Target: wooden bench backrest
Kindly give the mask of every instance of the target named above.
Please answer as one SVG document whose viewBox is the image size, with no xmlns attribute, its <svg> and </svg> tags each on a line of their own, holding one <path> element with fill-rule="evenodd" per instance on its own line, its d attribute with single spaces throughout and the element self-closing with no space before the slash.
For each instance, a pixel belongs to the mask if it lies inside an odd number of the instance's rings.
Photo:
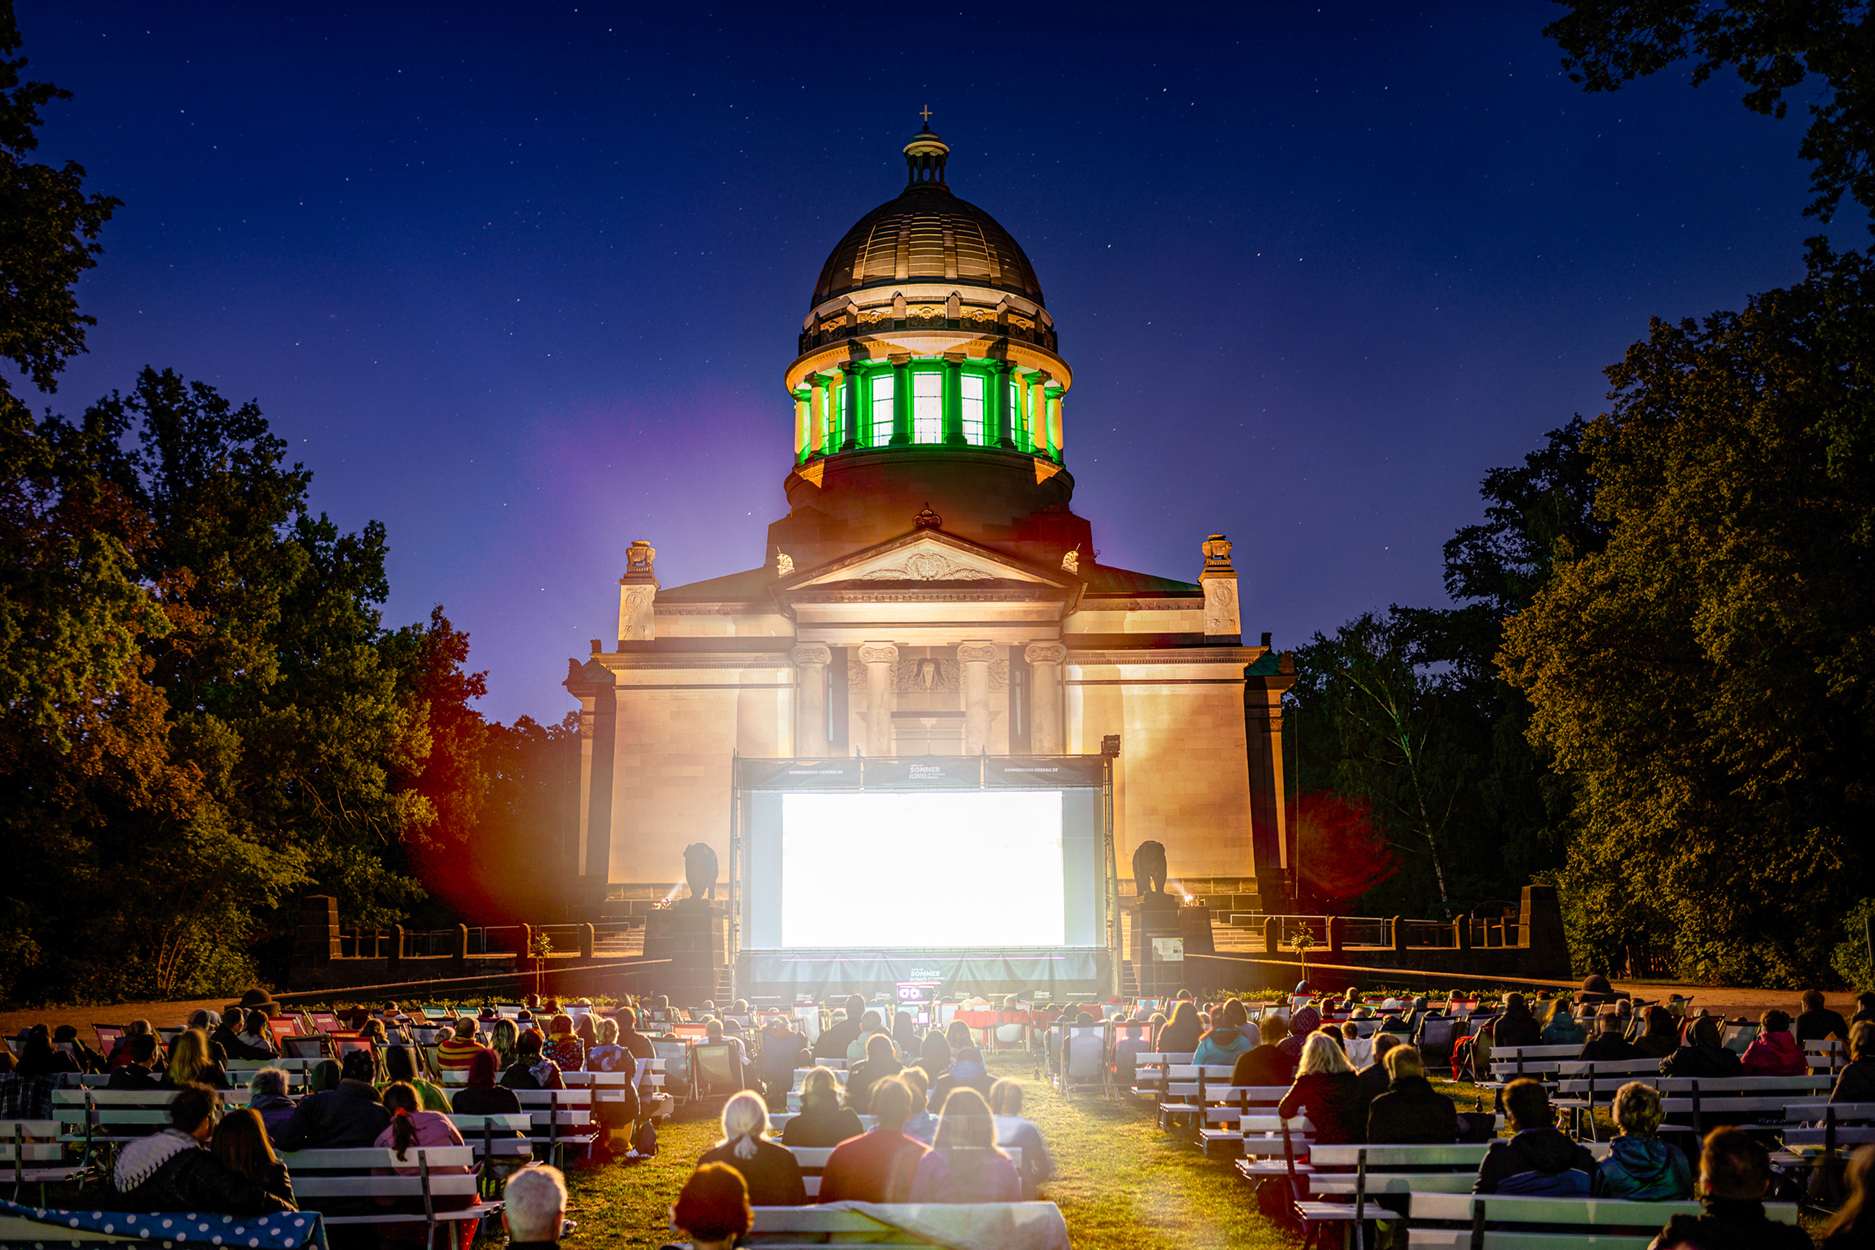
<svg viewBox="0 0 1875 1250">
<path fill-rule="evenodd" d="M 1675 1215 L 1700 1215 L 1703 1209 L 1698 1202 L 1640 1202 L 1612 1199 L 1568 1198 L 1459 1194 L 1412 1194 L 1409 1214 L 1412 1221 L 1429 1220 L 1472 1222 L 1477 1204 L 1484 1204 L 1484 1218 L 1491 1224 L 1541 1224 L 1586 1227 L 1661 1227 Z M 1798 1211 L 1794 1203 L 1767 1203 L 1764 1210 L 1771 1219 L 1794 1225 Z"/>
</svg>

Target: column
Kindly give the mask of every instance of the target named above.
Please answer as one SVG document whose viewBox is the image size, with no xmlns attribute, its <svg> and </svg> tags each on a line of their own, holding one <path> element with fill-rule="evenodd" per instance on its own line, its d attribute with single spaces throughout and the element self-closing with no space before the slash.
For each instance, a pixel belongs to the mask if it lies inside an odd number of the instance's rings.
<svg viewBox="0 0 1875 1250">
<path fill-rule="evenodd" d="M 859 445 L 859 432 L 860 412 L 859 408 L 861 371 L 855 366 L 849 366 L 843 373 L 839 391 L 842 426 L 842 434 L 839 445 L 841 451 L 855 450 Z"/>
<path fill-rule="evenodd" d="M 810 408 L 807 441 L 807 452 L 810 456 L 824 454 L 823 431 L 826 427 L 825 383 L 822 375 L 814 375 L 810 381 Z"/>
<path fill-rule="evenodd" d="M 794 393 L 796 412 L 795 453 L 798 462 L 805 459 L 809 442 L 808 430 L 809 414 L 809 391 L 807 387 L 797 388 Z"/>
<path fill-rule="evenodd" d="M 831 659 L 831 648 L 821 644 L 800 644 L 791 649 L 790 658 L 797 670 L 796 699 L 796 725 L 794 753 L 797 757 L 812 758 L 825 756 L 828 752 L 827 691 L 826 668 Z"/>
<path fill-rule="evenodd" d="M 1026 404 L 1029 416 L 1033 447 L 1036 453 L 1052 458 L 1054 449 L 1050 443 L 1046 409 L 1045 385 L 1043 374 L 1031 373 L 1026 378 Z"/>
<path fill-rule="evenodd" d="M 992 643 L 972 641 L 961 644 L 958 649 L 964 712 L 964 754 L 975 756 L 985 751 L 990 741 L 991 719 L 990 692 L 990 664 L 996 657 L 997 649 Z"/>
<path fill-rule="evenodd" d="M 1014 448 L 1016 444 L 1013 436 L 1011 407 L 1009 394 L 1010 370 L 1005 361 L 991 361 L 987 384 L 991 393 L 987 398 L 989 402 L 990 438 L 991 445 L 1001 448 Z"/>
<path fill-rule="evenodd" d="M 1059 386 L 1051 384 L 1045 388 L 1045 401 L 1050 434 L 1049 439 L 1055 458 L 1059 463 L 1063 459 L 1062 398 L 1063 391 Z"/>
<path fill-rule="evenodd" d="M 1031 753 L 1039 755 L 1060 754 L 1063 750 L 1061 681 L 1061 667 L 1066 655 L 1066 646 L 1057 642 L 1031 643 L 1025 650 L 1025 658 L 1031 666 Z"/>
<path fill-rule="evenodd" d="M 894 379 L 894 424 L 891 445 L 899 446 L 912 444 L 912 414 L 911 373 L 908 356 L 893 359 Z"/>
<path fill-rule="evenodd" d="M 890 756 L 893 750 L 893 736 L 891 722 L 892 693 L 895 685 L 898 655 L 896 646 L 888 642 L 870 642 L 860 648 L 859 657 L 866 666 L 867 678 L 867 754 L 876 757 Z"/>
<path fill-rule="evenodd" d="M 942 405 L 944 442 L 949 445 L 964 445 L 966 441 L 962 427 L 961 388 L 962 362 L 946 358 L 942 374 L 943 382 Z"/>
</svg>

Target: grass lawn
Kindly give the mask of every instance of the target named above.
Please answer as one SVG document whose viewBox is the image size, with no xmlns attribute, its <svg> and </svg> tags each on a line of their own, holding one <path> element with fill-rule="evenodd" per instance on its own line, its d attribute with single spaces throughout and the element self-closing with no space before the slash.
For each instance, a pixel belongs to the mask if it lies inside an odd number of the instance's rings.
<svg viewBox="0 0 1875 1250">
<path fill-rule="evenodd" d="M 1066 1101 L 1035 1075 L 1035 1059 L 1019 1051 L 991 1055 L 992 1074 L 1019 1079 L 1025 1088 L 1025 1114 L 1037 1124 L 1054 1155 L 1057 1176 L 1042 1193 L 1062 1209 L 1075 1250 L 1173 1250 L 1178 1247 L 1241 1250 L 1292 1247 L 1299 1241 L 1256 1213 L 1249 1189 L 1226 1159 L 1208 1161 L 1187 1140 L 1159 1132 L 1147 1104 L 1127 1100 L 1110 1102 L 1085 1094 Z M 581 1169 L 569 1176 L 573 1216 L 581 1225 L 570 1246 L 659 1247 L 669 1239 L 668 1210 L 698 1159 L 720 1136 L 716 1120 L 691 1117 L 672 1121 L 661 1130 L 660 1155 L 649 1163 Z"/>
</svg>

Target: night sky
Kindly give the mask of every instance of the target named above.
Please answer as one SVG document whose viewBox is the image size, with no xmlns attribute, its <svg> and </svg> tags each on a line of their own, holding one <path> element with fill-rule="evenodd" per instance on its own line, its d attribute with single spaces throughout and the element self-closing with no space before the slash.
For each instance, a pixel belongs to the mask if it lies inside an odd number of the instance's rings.
<svg viewBox="0 0 1875 1250">
<path fill-rule="evenodd" d="M 92 188 L 124 199 L 80 300 L 100 322 L 51 403 L 73 412 L 153 363 L 256 400 L 315 475 L 313 503 L 352 530 L 377 517 L 390 527 L 392 624 L 416 621 L 441 601 L 489 673 L 488 715 L 560 718 L 566 659 L 613 635 L 626 545 L 648 538 L 666 586 L 760 565 L 791 453 L 792 406 L 780 383 L 822 262 L 850 224 L 903 186 L 902 147 L 927 104 L 951 151 L 950 184 L 1008 227 L 1034 261 L 1076 382 L 1065 406 L 1067 461 L 1103 562 L 1195 581 L 1207 532 L 1235 540 L 1247 640 L 1268 629 L 1287 648 L 1368 608 L 1442 602 L 1440 545 L 1479 514 L 1477 479 L 1535 447 L 1546 430 L 1603 407 L 1602 370 L 1658 317 L 1699 315 L 1800 276 L 1808 172 L 1795 156 L 1804 123 L 1748 114 L 1729 74 L 1694 91 L 1677 71 L 1613 96 L 1584 96 L 1539 30 L 1561 10 L 1543 3 L 1162 6 L 702 6 L 124 4 L 21 0 L 29 72 L 76 93 L 51 109 L 39 158 L 83 162 Z M 1840 245 L 1867 245 L 1861 218 L 1844 216 L 1831 233 Z"/>
</svg>

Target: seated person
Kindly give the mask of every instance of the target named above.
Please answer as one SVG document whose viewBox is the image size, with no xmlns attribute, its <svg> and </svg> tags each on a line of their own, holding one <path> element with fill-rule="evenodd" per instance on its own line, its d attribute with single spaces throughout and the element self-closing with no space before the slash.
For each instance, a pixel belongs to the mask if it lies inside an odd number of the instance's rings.
<svg viewBox="0 0 1875 1250">
<path fill-rule="evenodd" d="M 1649 1250 L 1670 1250 L 1681 1247 L 1698 1250 L 1811 1250 L 1811 1237 L 1798 1225 L 1771 1221 L 1764 1212 L 1763 1201 L 1771 1182 L 1768 1151 L 1747 1133 L 1736 1127 L 1721 1127 L 1705 1135 L 1699 1168 L 1698 1198 L 1705 1210 L 1701 1216 L 1675 1215 L 1656 1237 Z"/>
<path fill-rule="evenodd" d="M 749 1065 L 749 1056 L 743 1039 L 738 1035 L 726 1032 L 724 1024 L 715 1018 L 706 1022 L 706 1044 L 728 1046 L 730 1059 L 738 1087 L 742 1087 L 742 1082 Z"/>
<path fill-rule="evenodd" d="M 813 1057 L 817 1062 L 826 1059 L 846 1059 L 848 1047 L 860 1034 L 865 1006 L 864 998 L 857 994 L 849 996 L 845 1003 L 845 1017 L 835 1021 L 829 1028 L 822 1030 L 813 1046 Z"/>
<path fill-rule="evenodd" d="M 750 1203 L 755 1206 L 779 1206 L 802 1205 L 808 1201 L 798 1162 L 788 1149 L 765 1138 L 768 1127 L 766 1106 L 760 1097 L 746 1090 L 728 1099 L 721 1114 L 724 1138 L 700 1158 L 699 1163 L 723 1163 L 739 1172 L 748 1188 Z"/>
<path fill-rule="evenodd" d="M 155 1058 L 157 1051 L 157 1037 L 152 1033 L 143 1033 L 131 1037 L 127 1046 L 129 1061 L 111 1072 L 107 1084 L 107 1090 L 144 1090 L 164 1087 L 162 1077 L 155 1070 Z"/>
<path fill-rule="evenodd" d="M 561 1071 L 581 1071 L 584 1067 L 584 1046 L 575 1031 L 572 1016 L 563 1013 L 550 1016 L 548 1036 L 543 1045 L 542 1053 L 545 1058 L 555 1063 Z"/>
<path fill-rule="evenodd" d="M 1373 1060 L 1366 1066 L 1358 1069 L 1356 1075 L 1370 1100 L 1386 1091 L 1392 1080 L 1384 1061 L 1386 1054 L 1395 1048 L 1405 1044 L 1397 1036 L 1381 1032 L 1373 1036 Z"/>
<path fill-rule="evenodd" d="M 656 1059 L 656 1053 L 650 1038 L 639 1031 L 637 1014 L 632 1008 L 620 1008 L 613 1016 L 619 1027 L 618 1044 L 624 1047 L 637 1059 Z"/>
<path fill-rule="evenodd" d="M 1188 1000 L 1176 1003 L 1167 1024 L 1157 1032 L 1155 1048 L 1160 1053 L 1183 1054 L 1194 1054 L 1203 1031 L 1195 1004 Z"/>
<path fill-rule="evenodd" d="M 231 1058 L 247 1058 L 253 1060 L 276 1059 L 279 1055 L 266 1011 L 249 1009 L 244 1012 L 242 1029 L 235 1040 L 247 1053 L 243 1056 L 229 1052 Z"/>
<path fill-rule="evenodd" d="M 1760 1029 L 1741 1057 L 1742 1074 L 1749 1076 L 1799 1076 L 1808 1073 L 1807 1053 L 1790 1031 L 1792 1021 L 1788 1014 L 1775 1008 L 1762 1013 L 1759 1019 Z"/>
<path fill-rule="evenodd" d="M 1849 1023 L 1870 1022 L 1875 1022 L 1875 991 L 1863 991 L 1856 996 L 1856 1010 Z"/>
<path fill-rule="evenodd" d="M 929 1145 L 936 1132 L 937 1117 L 928 1111 L 928 1086 L 923 1068 L 915 1066 L 904 1069 L 899 1078 L 905 1081 L 913 1096 L 913 1106 L 904 1128 L 905 1133 Z"/>
<path fill-rule="evenodd" d="M 422 1109 L 420 1094 L 406 1082 L 394 1082 L 385 1088 L 382 1095 L 384 1105 L 391 1114 L 390 1122 L 374 1141 L 373 1146 L 393 1151 L 393 1170 L 397 1175 L 412 1176 L 421 1174 L 418 1161 L 407 1156 L 412 1147 L 460 1147 L 466 1143 L 448 1115 Z M 437 1210 L 461 1209 L 475 1204 L 477 1196 L 473 1192 L 459 1195 L 434 1195 L 426 1201 Z M 471 1165 L 441 1166 L 429 1164 L 429 1174 L 472 1174 L 475 1170 Z M 418 1214 L 425 1212 L 426 1199 L 399 1199 L 396 1208 Z"/>
<path fill-rule="evenodd" d="M 946 1101 L 953 1090 L 960 1088 L 970 1088 L 986 1098 L 994 1082 L 988 1073 L 981 1051 L 972 1045 L 958 1050 L 948 1072 L 934 1083 L 929 1100 L 941 1116 Z"/>
<path fill-rule="evenodd" d="M 449 1098 L 436 1086 L 418 1075 L 415 1047 L 391 1046 L 385 1052 L 385 1080 L 378 1083 L 380 1093 L 389 1084 L 400 1082 L 410 1084 L 417 1092 L 425 1110 L 447 1114 L 451 1107 Z"/>
<path fill-rule="evenodd" d="M 970 1087 L 958 1087 L 949 1095 L 940 1114 L 932 1149 L 919 1160 L 913 1176 L 910 1202 L 967 1203 L 1010 1202 L 1022 1200 L 1022 1182 L 1014 1163 L 997 1145 L 994 1122 L 989 1105 L 978 1091 Z"/>
<path fill-rule="evenodd" d="M 1560 998 L 1552 1004 L 1549 1021 L 1541 1033 L 1541 1045 L 1579 1045 L 1587 1041 L 1587 1031 L 1575 1015 L 1569 1000 Z"/>
<path fill-rule="evenodd" d="M 1242 1000 L 1232 999 L 1213 1015 L 1218 1022 L 1199 1039 L 1192 1062 L 1197 1065 L 1234 1065 L 1237 1056 L 1248 1052 L 1257 1044 L 1247 1028 L 1247 1013 Z"/>
<path fill-rule="evenodd" d="M 1296 1078 L 1296 1062 L 1282 1052 L 1281 1042 L 1288 1034 L 1288 1025 L 1272 1013 L 1256 1022 L 1256 1031 L 1263 1041 L 1240 1054 L 1230 1069 L 1230 1084 L 1235 1085 L 1286 1085 Z"/>
<path fill-rule="evenodd" d="M 438 1044 L 436 1052 L 437 1067 L 440 1074 L 467 1073 L 473 1053 L 483 1048 L 477 1039 L 478 1027 L 474 1018 L 465 1016 L 456 1021 L 452 1036 Z"/>
<path fill-rule="evenodd" d="M 1875 1101 L 1875 1024 L 1860 1021 L 1849 1029 L 1848 1050 L 1851 1061 L 1842 1071 L 1828 1100 L 1834 1103 Z"/>
<path fill-rule="evenodd" d="M 1633 1043 L 1640 1057 L 1663 1059 L 1673 1054 L 1679 1047 L 1679 1028 L 1672 1015 L 1664 1008 L 1657 1005 L 1649 1005 L 1642 1010 L 1642 1031 Z"/>
<path fill-rule="evenodd" d="M 543 1247 L 557 1247 L 565 1222 L 568 1194 L 562 1173 L 556 1168 L 540 1164 L 530 1164 L 510 1174 L 504 1185 L 502 1219 L 510 1250 L 539 1250 Z"/>
<path fill-rule="evenodd" d="M 861 1027 L 857 1036 L 849 1042 L 843 1057 L 853 1063 L 861 1061 L 867 1056 L 867 1044 L 872 1036 L 885 1036 L 890 1040 L 889 1034 L 885 1028 L 883 1018 L 878 1011 L 868 1010 L 861 1015 Z"/>
<path fill-rule="evenodd" d="M 1641 1052 L 1624 1037 L 1624 1022 L 1615 1008 L 1609 1007 L 1599 1015 L 1597 1031 L 1584 1045 L 1578 1056 L 1581 1060 L 1596 1061 L 1620 1061 L 1644 1058 Z"/>
<path fill-rule="evenodd" d="M 1500 1048 L 1540 1045 L 1542 1028 L 1530 1010 L 1524 995 L 1519 992 L 1513 992 L 1506 997 L 1503 1013 L 1494 1024 L 1495 1045 Z"/>
<path fill-rule="evenodd" d="M 479 1047 L 477 1053 L 472 1056 L 466 1084 L 454 1094 L 451 1105 L 456 1114 L 471 1115 L 519 1114 L 522 1110 L 518 1098 L 511 1088 L 496 1084 L 497 1060 L 494 1051 Z"/>
<path fill-rule="evenodd" d="M 285 1209 L 296 1209 L 295 1198 L 287 1168 L 274 1153 L 266 1126 L 260 1115 L 251 1107 L 230 1109 L 214 1128 L 210 1148 L 216 1160 L 231 1173 L 260 1186 L 283 1204 Z"/>
<path fill-rule="evenodd" d="M 287 1093 L 288 1085 L 287 1074 L 282 1068 L 267 1067 L 258 1070 L 251 1076 L 249 1085 L 250 1097 L 248 1106 L 259 1114 L 270 1137 L 279 1133 L 296 1108 L 296 1103 Z"/>
<path fill-rule="evenodd" d="M 346 1054 L 341 1067 L 341 1079 L 334 1089 L 307 1094 L 281 1128 L 275 1143 L 288 1152 L 311 1148 L 346 1148 L 371 1146 L 390 1121 L 390 1112 L 383 1106 L 374 1083 L 375 1067 L 370 1053 L 360 1050 Z"/>
<path fill-rule="evenodd" d="M 852 1110 L 842 1107 L 837 1077 L 831 1069 L 818 1066 L 808 1072 L 804 1080 L 800 1113 L 789 1120 L 783 1130 L 782 1143 L 790 1147 L 830 1148 L 865 1132 L 858 1117 Z"/>
<path fill-rule="evenodd" d="M 126 1145 L 112 1171 L 112 1186 L 128 1209 L 146 1211 L 204 1212 L 240 1216 L 269 1215 L 293 1208 L 259 1184 L 227 1170 L 205 1146 L 213 1134 L 221 1099 L 211 1087 L 195 1084 L 181 1086 L 168 1106 L 169 1126 L 153 1136 L 140 1138 Z"/>
<path fill-rule="evenodd" d="M 1703 1011 L 1687 1029 L 1685 1044 L 1661 1061 L 1661 1074 L 1671 1077 L 1736 1077 L 1742 1075 L 1742 1066 L 1739 1055 L 1723 1046 L 1718 1020 Z"/>
<path fill-rule="evenodd" d="M 760 1051 L 759 1068 L 761 1084 L 765 1091 L 770 1109 L 778 1111 L 786 1109 L 786 1095 L 792 1087 L 795 1069 L 809 1065 L 811 1058 L 804 1035 L 796 1031 L 788 1017 L 776 1011 L 768 1018 L 759 1036 Z"/>
<path fill-rule="evenodd" d="M 1511 1081 L 1504 1091 L 1504 1107 L 1513 1135 L 1509 1141 L 1494 1140 L 1480 1166 L 1473 1192 L 1558 1197 L 1599 1196 L 1603 1185 L 1594 1159 L 1587 1150 L 1554 1127 L 1554 1118 L 1544 1086 L 1538 1081 L 1522 1078 Z"/>
<path fill-rule="evenodd" d="M 1019 1170 L 1022 1178 L 1023 1198 L 1030 1199 L 1037 1197 L 1039 1186 L 1053 1177 L 1052 1160 L 1037 1127 L 1030 1121 L 1022 1117 L 1023 1093 L 1021 1086 L 1014 1080 L 1000 1079 L 992 1086 L 990 1101 L 998 1146 L 1003 1148 L 1018 1147 L 1021 1151 Z"/>
<path fill-rule="evenodd" d="M 1305 1113 L 1315 1129 L 1315 1142 L 1326 1145 L 1360 1142 L 1365 1135 L 1369 1098 L 1336 1039 L 1316 1031 L 1307 1038 L 1295 1082 L 1278 1104 L 1278 1114 L 1286 1119 Z"/>
<path fill-rule="evenodd" d="M 1822 1040 L 1833 1037 L 1847 1041 L 1850 1025 L 1840 1014 L 1826 1007 L 1824 995 L 1817 989 L 1808 989 L 1800 997 L 1804 1010 L 1797 1016 L 1793 1026 L 1794 1037 L 1800 1048 L 1805 1041 Z"/>
<path fill-rule="evenodd" d="M 1679 1147 L 1660 1140 L 1657 1129 L 1664 1118 L 1660 1096 L 1654 1088 L 1638 1081 L 1625 1084 L 1616 1092 L 1612 1109 L 1619 1135 L 1613 1140 L 1609 1157 L 1598 1165 L 1607 1197 L 1638 1201 L 1685 1201 L 1693 1195 L 1693 1170 Z"/>
<path fill-rule="evenodd" d="M 731 1250 L 740 1245 L 752 1226 L 753 1214 L 746 1184 L 738 1171 L 724 1164 L 704 1163 L 699 1165 L 686 1182 L 670 1214 L 672 1228 L 690 1237 L 688 1246 L 666 1245 L 662 1250 Z"/>
<path fill-rule="evenodd" d="M 224 1067 L 214 1059 L 207 1033 L 199 1028 L 190 1028 L 177 1036 L 170 1048 L 169 1061 L 164 1079 L 166 1086 L 178 1088 L 188 1084 L 201 1083 L 217 1089 L 229 1089 L 229 1082 Z"/>
<path fill-rule="evenodd" d="M 922 1108 L 922 1094 L 914 1095 L 911 1083 L 895 1075 L 878 1080 L 871 1089 L 871 1114 L 877 1118 L 877 1128 L 839 1144 L 832 1152 L 823 1171 L 817 1202 L 826 1203 L 849 1200 L 883 1203 L 907 1203 L 917 1165 L 928 1149 L 925 1143 L 902 1131 L 916 1101 Z"/>
<path fill-rule="evenodd" d="M 1453 1100 L 1435 1091 L 1425 1074 L 1421 1053 L 1414 1047 L 1402 1045 L 1389 1049 L 1384 1056 L 1384 1063 L 1391 1077 L 1388 1089 L 1369 1104 L 1366 1140 L 1371 1143 L 1455 1143 L 1461 1135 L 1459 1118 Z"/>
<path fill-rule="evenodd" d="M 883 1034 L 876 1034 L 868 1039 L 867 1058 L 850 1070 L 846 1090 L 848 1107 L 860 1114 L 868 1114 L 870 1087 L 879 1080 L 901 1072 L 903 1065 L 897 1060 L 894 1042 Z"/>
<path fill-rule="evenodd" d="M 543 1055 L 543 1038 L 538 1030 L 530 1028 L 521 1032 L 516 1043 L 516 1059 L 503 1073 L 500 1083 L 512 1089 L 566 1089 L 558 1064 Z"/>
</svg>

